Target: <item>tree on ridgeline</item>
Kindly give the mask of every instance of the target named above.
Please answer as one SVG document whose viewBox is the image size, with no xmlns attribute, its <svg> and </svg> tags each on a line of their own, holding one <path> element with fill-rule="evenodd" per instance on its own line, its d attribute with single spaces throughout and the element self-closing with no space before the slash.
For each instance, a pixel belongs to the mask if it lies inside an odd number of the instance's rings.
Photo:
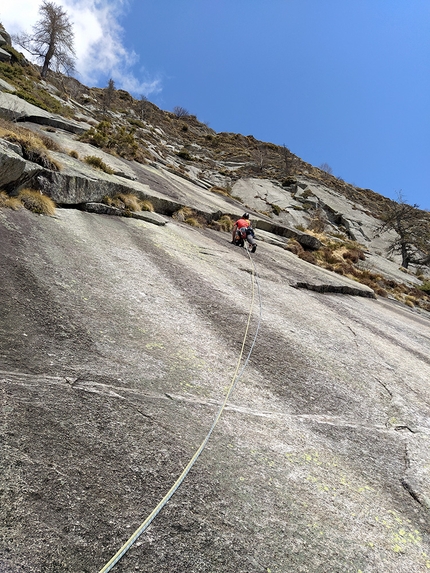
<svg viewBox="0 0 430 573">
<path fill-rule="evenodd" d="M 149 118 L 150 112 L 150 107 L 148 98 L 144 95 L 143 94 L 140 96 L 139 103 L 139 109 L 140 115 L 142 120 L 146 120 Z"/>
<path fill-rule="evenodd" d="M 253 153 L 254 164 L 256 171 L 262 173 L 265 165 L 267 161 L 267 146 L 263 144 L 259 144 Z"/>
<path fill-rule="evenodd" d="M 285 144 L 283 144 L 281 150 L 281 154 L 283 161 L 284 165 L 285 173 L 286 176 L 290 175 L 292 169 L 293 163 L 293 157 L 291 151 L 287 148 Z"/>
<path fill-rule="evenodd" d="M 104 91 L 103 98 L 103 111 L 105 111 L 111 108 L 113 101 L 114 96 L 116 89 L 114 81 L 111 77 L 108 82 L 108 84 Z"/>
<path fill-rule="evenodd" d="M 176 106 L 173 108 L 173 112 L 176 118 L 185 118 L 190 116 L 190 112 L 185 108 L 180 106 Z"/>
<path fill-rule="evenodd" d="M 42 62 L 42 69 L 41 74 L 42 78 L 46 77 L 49 70 L 55 65 L 55 71 L 62 71 L 68 74 L 74 71 L 75 63 L 74 38 L 73 28 L 67 13 L 61 6 L 49 1 L 44 0 L 39 8 L 40 20 L 33 26 L 32 33 L 24 33 L 14 37 L 14 41 L 32 55 Z"/>
<path fill-rule="evenodd" d="M 330 165 L 326 162 L 323 162 L 319 167 L 319 169 L 328 175 L 333 175 L 333 170 Z"/>
</svg>

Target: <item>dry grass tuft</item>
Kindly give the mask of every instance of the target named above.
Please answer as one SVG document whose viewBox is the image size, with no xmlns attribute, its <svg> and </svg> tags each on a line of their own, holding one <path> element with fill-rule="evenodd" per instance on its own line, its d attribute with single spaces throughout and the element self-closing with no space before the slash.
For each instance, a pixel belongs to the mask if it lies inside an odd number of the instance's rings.
<svg viewBox="0 0 430 573">
<path fill-rule="evenodd" d="M 337 253 L 329 246 L 325 245 L 315 253 L 317 258 L 322 264 L 323 267 L 325 264 L 331 265 L 335 265 L 341 262 L 342 258 L 341 254 Z"/>
<path fill-rule="evenodd" d="M 191 226 L 198 228 L 202 228 L 203 226 L 201 222 L 195 217 L 189 217 L 185 219 L 184 222 L 185 223 Z"/>
<path fill-rule="evenodd" d="M 121 193 L 116 195 L 113 197 L 104 197 L 102 202 L 108 205 L 124 210 L 131 211 L 135 212 L 143 210 L 141 207 L 141 203 L 136 195 L 130 194 Z"/>
<path fill-rule="evenodd" d="M 139 199 L 133 194 L 120 194 L 116 196 L 118 200 L 122 201 L 124 205 L 125 209 L 135 212 L 141 210 L 141 205 Z"/>
<path fill-rule="evenodd" d="M 47 149 L 56 150 L 60 150 L 59 146 L 48 136 L 40 136 L 25 128 L 17 126 L 11 122 L 4 120 L 0 120 L 0 137 L 13 143 L 20 145 L 24 158 L 38 164 L 47 169 L 55 171 L 59 171 L 61 167 L 59 163 L 49 156 Z"/>
<path fill-rule="evenodd" d="M 356 263 L 360 260 L 364 261 L 365 260 L 365 256 L 363 251 L 359 249 L 352 248 L 349 250 L 345 251 L 342 255 L 345 260 L 348 260 L 352 262 L 352 263 Z"/>
<path fill-rule="evenodd" d="M 154 208 L 152 203 L 148 200 L 144 200 L 140 201 L 140 209 L 143 211 L 154 212 Z"/>
<path fill-rule="evenodd" d="M 100 157 L 94 156 L 86 156 L 84 159 L 85 162 L 95 168 L 103 171 L 108 174 L 113 174 L 114 172 Z"/>
<path fill-rule="evenodd" d="M 176 212 L 171 216 L 175 219 L 181 222 L 184 222 L 186 218 L 188 218 L 194 215 L 195 215 L 195 211 L 188 207 L 183 207 Z"/>
<path fill-rule="evenodd" d="M 20 200 L 26 209 L 38 214 L 49 215 L 55 214 L 55 204 L 50 197 L 48 197 L 40 192 L 32 189 L 24 189 L 20 191 L 18 196 L 18 200 Z"/>
<path fill-rule="evenodd" d="M 194 227 L 201 228 L 204 226 L 206 222 L 203 217 L 198 215 L 194 210 L 190 208 L 185 206 L 180 209 L 171 216 L 180 222 L 183 222 L 189 225 Z"/>
<path fill-rule="evenodd" d="M 219 231 L 231 232 L 232 228 L 233 228 L 234 224 L 233 220 L 227 215 L 223 215 L 220 219 L 211 222 L 211 227 Z"/>
<path fill-rule="evenodd" d="M 312 252 L 303 250 L 303 251 L 298 254 L 298 257 L 303 260 L 307 262 L 312 264 L 317 265 L 317 260 L 313 253 Z"/>
<path fill-rule="evenodd" d="M 219 194 L 225 196 L 231 196 L 231 195 L 227 188 L 222 187 L 218 186 L 213 186 L 210 190 L 211 192 Z"/>
<path fill-rule="evenodd" d="M 47 149 L 51 151 L 61 152 L 64 151 L 60 145 L 53 139 L 50 137 L 46 135 L 40 134 L 38 136 L 46 148 Z"/>
<path fill-rule="evenodd" d="M 122 210 L 132 212 L 145 211 L 154 212 L 154 208 L 152 203 L 148 200 L 140 200 L 136 195 L 132 194 L 121 193 L 112 197 L 106 196 L 102 199 L 102 202 L 110 206 L 112 206 Z"/>
<path fill-rule="evenodd" d="M 311 221 L 308 228 L 316 233 L 323 233 L 327 224 L 327 219 L 323 209 L 321 208 L 317 208 L 314 213 Z"/>
<path fill-rule="evenodd" d="M 24 207 L 20 200 L 16 197 L 10 197 L 6 192 L 2 191 L 0 191 L 0 208 L 9 208 L 14 210 L 18 210 Z"/>
<path fill-rule="evenodd" d="M 296 255 L 298 255 L 304 251 L 303 247 L 302 246 L 298 241 L 292 238 L 291 237 L 285 247 L 285 250 L 287 250 L 291 252 Z"/>
</svg>

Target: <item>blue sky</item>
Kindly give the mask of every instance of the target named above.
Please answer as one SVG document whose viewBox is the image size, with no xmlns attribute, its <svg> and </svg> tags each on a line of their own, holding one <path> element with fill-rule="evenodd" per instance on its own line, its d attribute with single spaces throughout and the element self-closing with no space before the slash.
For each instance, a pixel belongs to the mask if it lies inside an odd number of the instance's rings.
<svg viewBox="0 0 430 573">
<path fill-rule="evenodd" d="M 125 0 L 121 2 L 110 0 L 61 0 L 63 5 L 72 11 L 72 19 L 78 27 L 88 18 L 88 10 L 92 9 L 105 17 L 104 48 L 93 50 L 92 62 L 84 61 L 91 49 L 79 52 L 78 66 L 82 79 L 103 87 L 112 76 L 117 86 L 131 90 L 136 97 L 142 93 L 162 109 L 172 110 L 174 106 L 183 106 L 217 131 L 239 132 L 262 140 L 285 145 L 304 160 L 317 166 L 325 162 L 331 166 L 334 174 L 354 184 L 394 198 L 400 189 L 408 201 L 430 210 L 430 185 L 427 171 L 430 162 L 430 0 Z M 37 8 L 39 2 L 18 0 L 13 4 L 32 4 Z M 7 23 L 2 7 L 0 17 Z M 90 36 L 88 25 L 84 36 Z M 97 66 L 96 58 L 104 60 Z"/>
</svg>

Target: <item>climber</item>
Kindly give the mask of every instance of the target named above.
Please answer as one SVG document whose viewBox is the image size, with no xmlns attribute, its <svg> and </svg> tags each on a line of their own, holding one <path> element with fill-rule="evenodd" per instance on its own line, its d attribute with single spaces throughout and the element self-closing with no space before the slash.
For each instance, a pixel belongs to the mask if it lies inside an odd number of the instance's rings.
<svg viewBox="0 0 430 573">
<path fill-rule="evenodd" d="M 249 213 L 244 213 L 241 218 L 237 220 L 233 228 L 232 233 L 232 243 L 238 246 L 244 246 L 245 238 L 249 244 L 249 250 L 253 253 L 256 251 L 257 245 L 255 241 L 255 234 L 252 228 L 251 223 L 249 219 Z"/>
</svg>

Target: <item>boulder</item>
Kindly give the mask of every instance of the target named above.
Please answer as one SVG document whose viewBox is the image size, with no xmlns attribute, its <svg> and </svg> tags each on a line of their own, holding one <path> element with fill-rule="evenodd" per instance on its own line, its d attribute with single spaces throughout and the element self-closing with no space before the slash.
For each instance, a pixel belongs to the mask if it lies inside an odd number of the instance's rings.
<svg viewBox="0 0 430 573">
<path fill-rule="evenodd" d="M 292 235 L 303 247 L 313 250 L 317 250 L 322 247 L 322 243 L 315 237 L 311 235 L 304 232 L 294 230 Z M 291 236 L 285 234 L 282 236 Z M 290 232 L 292 230 L 287 230 Z"/>
<path fill-rule="evenodd" d="M 369 287 L 347 278 L 336 276 L 336 274 L 311 264 L 304 261 L 300 261 L 300 266 L 296 261 L 297 267 L 296 274 L 302 273 L 302 279 L 291 281 L 290 284 L 293 288 L 302 289 L 322 293 L 328 293 L 341 294 L 376 299 L 374 291 Z"/>
<path fill-rule="evenodd" d="M 240 198 L 249 208 L 260 211 L 271 211 L 271 206 L 276 205 L 282 209 L 289 209 L 293 204 L 297 204 L 292 198 L 290 193 L 268 180 L 248 178 L 238 180 L 234 185 L 232 189 L 232 195 Z"/>
<path fill-rule="evenodd" d="M 130 193 L 138 191 L 136 187 L 132 189 L 119 178 L 115 176 L 105 174 L 102 172 L 96 174 L 86 173 L 82 170 L 75 170 L 67 169 L 60 172 L 53 172 L 48 170 L 44 170 L 37 174 L 33 181 L 33 186 L 52 198 L 56 203 L 64 205 L 77 205 L 90 202 L 98 202 L 105 196 L 112 196 L 119 193 Z M 139 191 L 143 192 L 144 186 Z"/>
<path fill-rule="evenodd" d="M 347 231 L 347 233 L 352 240 L 359 242 L 365 242 L 369 243 L 371 241 L 372 237 L 366 234 L 366 228 L 361 221 L 357 220 L 351 220 L 340 214 L 339 213 L 338 219 L 339 223 L 344 226 Z M 367 228 L 367 232 L 369 231 Z"/>
<path fill-rule="evenodd" d="M 40 166 L 34 163 L 25 160 L 22 156 L 20 147 L 17 145 L 0 139 L 0 187 L 6 187 L 8 184 L 20 181 L 25 182 L 29 180 L 36 173 L 41 170 Z"/>
<path fill-rule="evenodd" d="M 288 239 L 283 237 L 277 236 L 272 233 L 264 231 L 259 228 L 256 238 L 257 240 L 283 248 L 285 248 L 288 242 Z"/>
</svg>

